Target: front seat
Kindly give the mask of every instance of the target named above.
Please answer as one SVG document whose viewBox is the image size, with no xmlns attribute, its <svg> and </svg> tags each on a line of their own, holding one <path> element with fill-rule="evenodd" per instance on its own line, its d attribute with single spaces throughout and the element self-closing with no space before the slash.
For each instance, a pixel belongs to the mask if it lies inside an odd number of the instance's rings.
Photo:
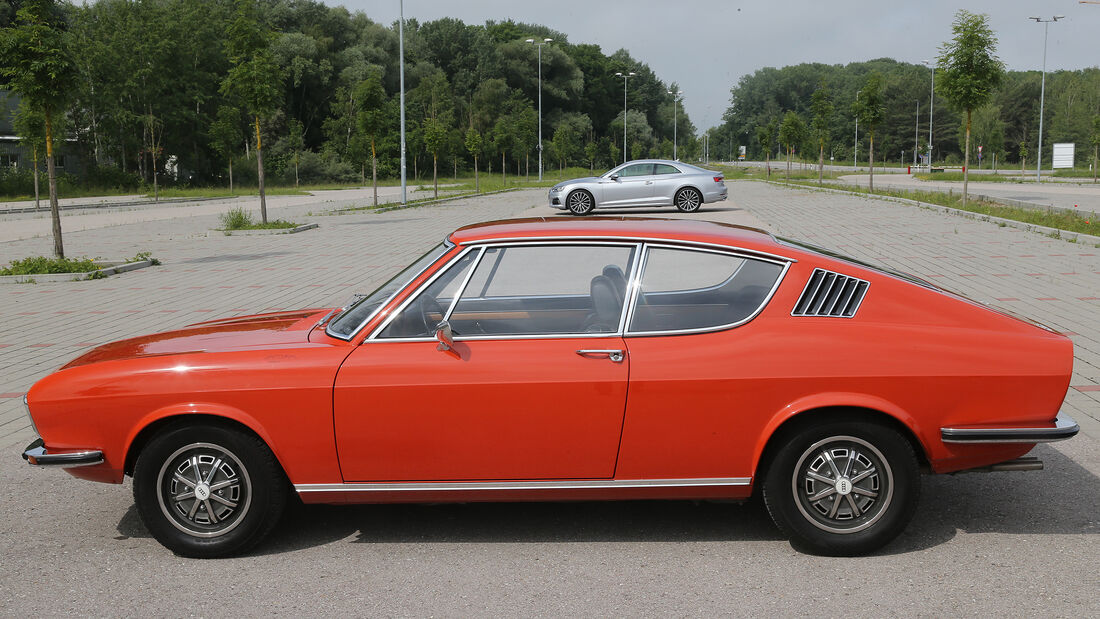
<svg viewBox="0 0 1100 619">
<path fill-rule="evenodd" d="M 617 293 L 611 279 L 600 274 L 592 279 L 590 285 L 590 295 L 593 311 L 586 318 L 584 325 L 584 332 L 613 332 L 617 331 L 623 303 L 622 297 Z"/>
<path fill-rule="evenodd" d="M 604 267 L 602 274 L 605 277 L 611 282 L 620 300 L 625 299 L 626 290 L 627 284 L 624 272 L 619 266 L 612 264 Z"/>
</svg>

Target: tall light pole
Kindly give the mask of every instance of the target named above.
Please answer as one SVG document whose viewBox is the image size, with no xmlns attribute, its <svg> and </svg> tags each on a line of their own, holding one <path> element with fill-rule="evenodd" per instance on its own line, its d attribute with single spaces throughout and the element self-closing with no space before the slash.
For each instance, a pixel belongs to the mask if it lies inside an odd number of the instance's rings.
<svg viewBox="0 0 1100 619">
<path fill-rule="evenodd" d="M 623 116 L 624 132 L 623 150 L 624 162 L 626 164 L 628 155 L 627 148 L 627 82 L 628 78 L 636 75 L 636 72 L 630 72 L 625 74 L 621 72 L 617 72 L 615 76 L 624 78 L 624 114 Z"/>
<path fill-rule="evenodd" d="M 930 103 L 929 116 L 929 133 L 927 157 L 928 172 L 931 172 L 931 168 L 933 141 L 932 143 L 933 119 L 934 89 L 934 81 L 936 64 L 932 61 L 922 59 L 922 63 L 930 67 L 931 71 Z"/>
<path fill-rule="evenodd" d="M 666 93 L 673 95 L 674 109 L 674 160 L 678 161 L 677 150 L 677 101 L 679 96 L 683 94 L 683 91 L 674 91 L 670 90 Z"/>
<path fill-rule="evenodd" d="M 855 132 L 853 152 L 853 169 L 858 167 L 857 161 L 858 153 L 858 111 L 855 116 Z M 856 96 L 856 102 L 858 103 L 859 94 L 857 91 Z"/>
<path fill-rule="evenodd" d="M 1064 15 L 1056 15 L 1049 19 L 1044 19 L 1040 17 L 1031 17 L 1027 18 L 1044 25 L 1044 34 L 1043 57 L 1041 89 L 1041 95 L 1037 160 L 1037 165 L 1036 178 L 1037 182 L 1041 182 L 1042 143 L 1043 131 L 1043 122 L 1045 91 L 1045 72 L 1047 48 L 1047 39 L 1049 23 L 1064 19 Z"/>
<path fill-rule="evenodd" d="M 914 143 L 913 158 L 913 165 L 916 166 L 917 162 L 917 152 L 919 141 L 919 106 L 920 104 L 918 100 L 916 104 Z"/>
<path fill-rule="evenodd" d="M 539 117 L 538 138 L 538 152 L 539 156 L 538 169 L 539 174 L 538 179 L 541 183 L 543 179 L 543 151 L 542 132 L 541 99 L 541 46 L 552 41 L 550 38 L 544 38 L 540 43 L 533 39 L 527 39 L 526 42 L 536 45 L 538 49 L 538 113 Z"/>
<path fill-rule="evenodd" d="M 403 37 L 403 0 L 400 0 L 399 35 L 400 111 L 400 164 L 401 186 L 401 205 L 407 204 L 406 156 L 405 107 L 404 68 Z"/>
</svg>

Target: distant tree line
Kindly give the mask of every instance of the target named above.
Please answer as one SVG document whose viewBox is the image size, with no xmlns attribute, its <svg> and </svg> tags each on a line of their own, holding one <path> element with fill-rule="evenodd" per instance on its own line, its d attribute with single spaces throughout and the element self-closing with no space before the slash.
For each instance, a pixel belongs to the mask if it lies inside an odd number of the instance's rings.
<svg viewBox="0 0 1100 619">
<path fill-rule="evenodd" d="M 80 5 L 34 1 L 53 5 L 74 74 L 57 126 L 86 163 L 89 176 L 114 182 L 258 185 L 257 149 L 260 145 L 267 177 L 280 183 L 362 181 L 372 176 L 393 177 L 399 173 L 398 70 L 398 24 L 379 24 L 364 14 L 310 0 L 106 0 Z M 554 39 L 542 49 L 543 158 L 548 169 L 563 166 L 607 167 L 623 160 L 623 80 L 614 76 L 617 71 L 632 71 L 627 93 L 628 157 L 672 156 L 674 85 L 663 82 L 625 50 L 605 55 L 597 45 L 569 42 L 565 35 L 542 26 L 505 21 L 474 25 L 447 18 L 422 23 L 408 18 L 405 24 L 408 174 L 414 180 L 472 169 L 476 160 L 484 173 L 536 174 L 538 51 L 526 39 Z M 679 155 L 686 160 L 699 153 L 690 117 L 678 109 Z M 27 0 L 0 2 L 0 28 L 17 26 L 17 11 Z M 28 146 L 42 143 L 37 135 L 26 135 Z M 41 125 L 21 121 L 21 129 Z"/>
<path fill-rule="evenodd" d="M 874 73 L 881 76 L 882 115 L 874 130 L 875 160 L 899 161 L 912 162 L 915 136 L 919 155 L 927 151 L 931 73 L 930 67 L 885 59 L 841 65 L 807 63 L 779 68 L 764 68 L 741 78 L 731 91 L 731 103 L 720 125 L 709 130 L 712 152 L 727 153 L 744 144 L 752 158 L 765 159 L 765 149 L 773 159 L 784 144 L 775 138 L 787 112 L 793 112 L 808 123 L 814 118 L 813 93 L 824 85 L 832 102 L 825 133 L 806 133 L 794 148 L 804 159 L 816 162 L 821 152 L 825 161 L 852 162 L 857 114 L 856 96 Z M 981 167 L 990 168 L 995 153 L 999 163 L 1020 165 L 1020 159 L 1027 156 L 1033 169 L 1037 150 L 1040 100 L 1040 71 L 1007 71 L 987 103 L 973 109 L 971 123 L 971 167 L 977 167 L 977 146 L 983 146 Z M 1042 164 L 1049 169 L 1052 145 L 1057 142 L 1076 143 L 1076 165 L 1087 167 L 1093 160 L 1097 118 L 1100 113 L 1100 67 L 1073 71 L 1059 70 L 1047 74 Z M 933 162 L 961 165 L 964 156 L 966 113 L 958 111 L 942 96 L 940 78 L 937 74 L 932 150 Z M 859 126 L 859 161 L 867 162 L 870 136 L 862 119 Z M 771 140 L 762 141 L 759 129 L 779 119 Z"/>
</svg>

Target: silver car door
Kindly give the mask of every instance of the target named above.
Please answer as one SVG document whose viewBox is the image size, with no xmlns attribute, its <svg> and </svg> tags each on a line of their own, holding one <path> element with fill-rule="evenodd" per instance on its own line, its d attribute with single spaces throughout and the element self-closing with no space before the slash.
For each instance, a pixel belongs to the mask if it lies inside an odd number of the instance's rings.
<svg viewBox="0 0 1100 619">
<path fill-rule="evenodd" d="M 655 167 L 653 178 L 652 204 L 660 206 L 673 205 L 675 191 L 683 184 L 686 175 L 674 166 L 667 164 L 657 163 Z"/>
<path fill-rule="evenodd" d="M 652 177 L 651 172 L 653 163 L 640 163 L 627 166 L 619 171 L 617 179 L 606 182 L 601 181 L 603 192 L 603 199 L 599 206 L 606 207 L 619 207 L 647 205 L 652 194 Z"/>
</svg>

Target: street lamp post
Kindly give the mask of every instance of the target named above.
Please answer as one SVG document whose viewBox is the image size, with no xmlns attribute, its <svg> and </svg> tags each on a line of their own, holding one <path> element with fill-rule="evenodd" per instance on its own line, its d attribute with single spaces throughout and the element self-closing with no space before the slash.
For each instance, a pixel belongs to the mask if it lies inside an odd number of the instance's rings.
<svg viewBox="0 0 1100 619">
<path fill-rule="evenodd" d="M 683 94 L 683 91 L 674 91 L 670 90 L 666 93 L 673 95 L 674 109 L 674 160 L 678 161 L 677 150 L 677 100 L 679 96 Z"/>
<path fill-rule="evenodd" d="M 539 117 L 538 138 L 538 153 L 539 157 L 538 168 L 538 179 L 541 183 L 543 179 L 543 154 L 541 102 L 541 46 L 552 41 L 550 38 L 545 38 L 540 42 L 536 42 L 535 39 L 527 39 L 526 42 L 536 45 L 538 49 L 538 113 Z"/>
<path fill-rule="evenodd" d="M 919 100 L 916 104 L 914 142 L 913 159 L 913 165 L 916 166 L 917 162 L 917 150 L 919 142 Z"/>
<path fill-rule="evenodd" d="M 400 0 L 399 33 L 399 70 L 400 76 L 399 80 L 400 86 L 400 165 L 401 187 L 401 205 L 407 204 L 406 154 L 405 111 L 404 63 L 403 40 L 403 0 Z"/>
<path fill-rule="evenodd" d="M 927 60 L 922 60 L 922 63 L 930 67 L 931 71 L 930 103 L 929 116 L 929 133 L 927 159 L 928 171 L 931 172 L 932 151 L 933 145 L 932 140 L 933 120 L 934 87 L 935 67 L 934 62 Z"/>
<path fill-rule="evenodd" d="M 854 172 L 858 165 L 857 161 L 858 153 L 858 112 L 855 117 L 855 132 L 853 152 L 853 164 Z M 857 91 L 856 98 L 856 102 L 858 103 L 859 94 Z"/>
<path fill-rule="evenodd" d="M 627 146 L 627 82 L 628 78 L 636 75 L 635 71 L 627 73 L 617 72 L 615 76 L 624 78 L 624 113 L 623 117 L 624 131 L 623 152 L 624 162 L 626 164 L 628 155 Z"/>
<path fill-rule="evenodd" d="M 1049 19 L 1044 19 L 1040 17 L 1031 17 L 1027 18 L 1044 25 L 1044 34 L 1043 57 L 1041 89 L 1041 100 L 1040 107 L 1039 128 L 1036 178 L 1037 182 L 1041 182 L 1042 143 L 1043 131 L 1043 122 L 1045 91 L 1045 72 L 1047 48 L 1048 27 L 1049 23 L 1064 19 L 1064 15 L 1056 15 Z"/>
</svg>

